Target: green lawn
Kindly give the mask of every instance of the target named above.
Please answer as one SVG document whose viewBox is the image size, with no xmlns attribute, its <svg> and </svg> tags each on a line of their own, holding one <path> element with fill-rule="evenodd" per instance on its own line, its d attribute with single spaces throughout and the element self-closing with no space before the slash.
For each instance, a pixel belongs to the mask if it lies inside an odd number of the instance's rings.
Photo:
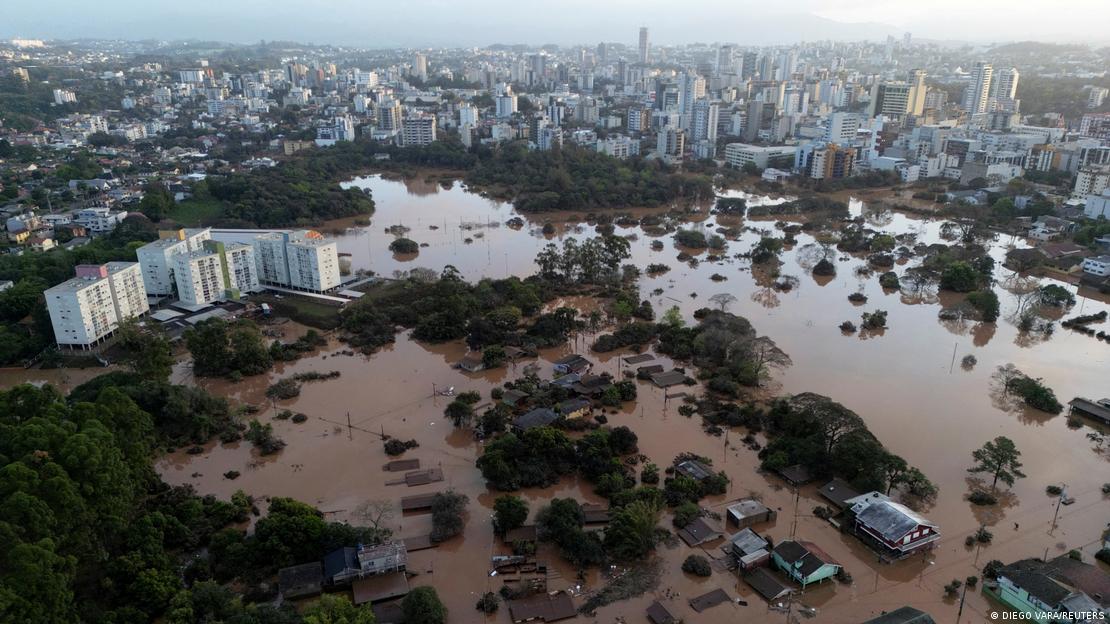
<svg viewBox="0 0 1110 624">
<path fill-rule="evenodd" d="M 220 200 L 212 199 L 202 199 L 190 198 L 175 205 L 169 214 L 168 218 L 185 226 L 198 226 L 215 221 L 223 214 L 224 204 Z"/>
<path fill-rule="evenodd" d="M 257 303 L 267 303 L 271 305 L 275 316 L 283 316 L 308 326 L 326 330 L 335 329 L 339 324 L 339 307 L 306 297 L 287 294 L 282 294 L 279 300 L 272 292 L 252 294 L 249 299 Z"/>
</svg>

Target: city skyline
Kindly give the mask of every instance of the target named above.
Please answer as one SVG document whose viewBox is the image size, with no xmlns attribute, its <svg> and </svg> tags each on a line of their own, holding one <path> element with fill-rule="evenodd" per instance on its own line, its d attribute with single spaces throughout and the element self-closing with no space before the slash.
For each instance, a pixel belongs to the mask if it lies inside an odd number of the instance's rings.
<svg viewBox="0 0 1110 624">
<path fill-rule="evenodd" d="M 482 46 L 498 43 L 517 43 L 573 45 L 596 41 L 616 41 L 635 45 L 637 27 L 649 27 L 652 46 L 731 41 L 754 45 L 782 44 L 805 40 L 878 40 L 907 31 L 922 40 L 986 43 L 1024 40 L 1105 43 L 1110 37 L 1100 25 L 1110 22 L 1110 5 L 1094 0 L 1077 0 L 1066 13 L 1053 10 L 1055 6 L 1043 0 L 1018 3 L 994 0 L 970 4 L 944 0 L 924 6 L 882 3 L 877 0 L 804 0 L 792 4 L 790 10 L 769 9 L 753 1 L 728 2 L 705 0 L 676 12 L 671 5 L 654 0 L 636 4 L 641 19 L 628 21 L 628 3 L 623 0 L 599 5 L 573 0 L 559 14 L 535 21 L 535 3 L 486 0 L 468 3 L 465 12 L 439 0 L 413 0 L 401 11 L 382 11 L 379 4 L 334 0 L 308 8 L 289 0 L 265 3 L 252 0 L 225 2 L 203 0 L 185 5 L 155 7 L 132 0 L 106 0 L 74 21 L 60 22 L 52 16 L 74 10 L 70 0 L 45 0 L 34 5 L 9 6 L 0 37 L 118 39 L 213 40 L 244 44 L 264 40 L 290 40 L 370 48 Z M 714 20 L 699 19 L 711 13 Z"/>
</svg>

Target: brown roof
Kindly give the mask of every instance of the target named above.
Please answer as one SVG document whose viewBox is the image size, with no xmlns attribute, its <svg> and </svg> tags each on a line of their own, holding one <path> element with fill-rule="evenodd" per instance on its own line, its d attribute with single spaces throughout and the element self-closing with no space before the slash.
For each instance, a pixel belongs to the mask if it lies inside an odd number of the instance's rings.
<svg viewBox="0 0 1110 624">
<path fill-rule="evenodd" d="M 712 526 L 703 518 L 699 517 L 678 531 L 679 537 L 688 545 L 692 547 L 716 539 L 722 538 L 724 534 Z"/>
<path fill-rule="evenodd" d="M 391 472 L 405 471 L 417 469 L 420 467 L 420 459 L 403 459 L 401 460 L 394 460 L 387 463 L 383 466 L 383 470 Z"/>
<path fill-rule="evenodd" d="M 503 538 L 503 542 L 511 544 L 520 541 L 537 541 L 537 531 L 535 525 L 526 525 L 507 531 Z"/>
<path fill-rule="evenodd" d="M 647 614 L 650 620 L 655 624 L 675 624 L 678 620 L 663 604 L 658 601 L 654 601 L 647 609 Z"/>
<path fill-rule="evenodd" d="M 409 591 L 408 575 L 403 571 L 386 574 L 370 576 L 352 582 L 352 592 L 354 604 L 359 605 L 364 603 L 381 601 L 406 595 Z"/>
<path fill-rule="evenodd" d="M 726 602 L 731 602 L 729 595 L 722 589 L 718 588 L 705 594 L 696 597 L 689 600 L 690 605 L 696 612 L 700 612 L 717 605 Z"/>
<path fill-rule="evenodd" d="M 522 622 L 534 620 L 541 620 L 545 622 L 552 622 L 575 617 L 577 613 L 572 597 L 564 592 L 558 592 L 554 594 L 537 594 L 521 599 L 507 601 L 511 619 L 515 622 Z"/>
</svg>

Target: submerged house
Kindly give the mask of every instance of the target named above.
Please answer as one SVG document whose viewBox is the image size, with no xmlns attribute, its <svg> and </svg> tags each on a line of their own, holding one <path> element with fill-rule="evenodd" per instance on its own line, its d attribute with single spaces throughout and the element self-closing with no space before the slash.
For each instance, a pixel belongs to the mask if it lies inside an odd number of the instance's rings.
<svg viewBox="0 0 1110 624">
<path fill-rule="evenodd" d="M 928 614 L 915 608 L 908 606 L 904 606 L 889 612 L 884 613 L 863 623 L 864 624 L 936 624 L 934 619 Z"/>
<path fill-rule="evenodd" d="M 580 355 L 576 354 L 571 354 L 560 359 L 554 362 L 553 370 L 557 373 L 586 373 L 592 366 L 592 362 Z"/>
<path fill-rule="evenodd" d="M 778 513 L 764 505 L 760 501 L 753 499 L 744 499 L 730 505 L 727 509 L 727 523 L 741 529 L 765 522 L 774 521 Z"/>
<path fill-rule="evenodd" d="M 1094 565 L 1074 560 L 1065 555 L 1046 562 L 1038 559 L 1025 559 L 1006 566 L 999 570 L 996 584 L 992 592 L 997 599 L 1017 611 L 1028 615 L 1031 620 L 1074 621 L 1065 615 L 1078 613 L 1101 614 L 1087 618 L 1093 621 L 1102 620 L 1110 613 L 1110 575 Z"/>
<path fill-rule="evenodd" d="M 811 542 L 786 540 L 776 545 L 771 554 L 774 564 L 803 587 L 835 576 L 842 567 L 837 561 Z"/>
<path fill-rule="evenodd" d="M 407 561 L 407 550 L 403 541 L 389 541 L 373 547 L 360 544 L 356 547 L 343 547 L 329 553 L 324 559 L 324 578 L 327 583 L 333 585 L 346 584 L 356 579 L 406 570 Z"/>
<path fill-rule="evenodd" d="M 872 492 L 849 500 L 851 512 L 854 517 L 854 528 L 857 535 L 883 556 L 898 559 L 903 558 L 932 547 L 939 538 L 938 526 L 906 507 L 877 492 Z"/>
<path fill-rule="evenodd" d="M 750 570 L 766 564 L 770 559 L 770 545 L 768 541 L 761 537 L 749 528 L 745 529 L 729 538 L 729 552 L 735 559 L 740 570 Z"/>
<path fill-rule="evenodd" d="M 558 420 L 559 416 L 554 410 L 544 407 L 536 408 L 520 416 L 513 420 L 512 425 L 514 431 L 521 432 L 538 427 L 547 426 Z"/>
</svg>

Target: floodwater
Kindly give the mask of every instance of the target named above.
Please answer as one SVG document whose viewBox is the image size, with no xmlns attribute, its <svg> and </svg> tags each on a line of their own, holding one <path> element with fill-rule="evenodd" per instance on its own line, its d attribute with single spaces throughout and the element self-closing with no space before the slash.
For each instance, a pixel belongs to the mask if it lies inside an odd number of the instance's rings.
<svg viewBox="0 0 1110 624">
<path fill-rule="evenodd" d="M 818 543 L 855 577 L 852 586 L 831 582 L 807 589 L 798 602 L 817 609 L 817 622 L 856 623 L 908 603 L 941 620 L 955 620 L 958 605 L 941 595 L 944 584 L 976 574 L 986 561 L 1060 554 L 1077 547 L 1090 562 L 1110 514 L 1110 503 L 1099 490 L 1110 478 L 1110 453 L 1088 438 L 1092 425 L 1070 428 L 1065 417 L 1014 409 L 993 393 L 991 375 L 1000 364 L 1012 363 L 1032 377 L 1042 377 L 1061 399 L 1110 396 L 1110 346 L 1064 329 L 1033 339 L 1019 334 L 1011 318 L 1018 298 L 997 286 L 1003 309 L 997 326 L 938 320 L 938 310 L 958 298 L 930 293 L 912 298 L 880 289 L 877 276 L 856 277 L 864 258 L 837 253 L 837 277 L 815 279 L 807 270 L 813 263 L 813 238 L 803 232 L 783 255 L 780 273 L 798 278 L 790 292 L 774 290 L 771 277 L 730 256 L 749 250 L 762 229 L 775 231 L 775 221 L 711 216 L 705 208 L 681 227 L 749 226 L 728 247 L 722 262 L 679 263 L 671 235 L 618 226 L 617 234 L 632 235 L 632 264 L 669 264 L 670 272 L 640 278 L 641 294 L 661 313 L 677 305 L 688 320 L 717 293 L 734 295 L 729 311 L 746 317 L 790 355 L 793 365 L 776 373 L 769 385 L 785 394 L 810 391 L 828 395 L 860 414 L 878 439 L 941 487 L 936 503 L 922 512 L 941 526 L 942 540 L 930 557 L 883 565 L 856 540 L 811 515 L 814 506 L 825 503 L 810 485 L 797 498 L 774 477 L 758 474 L 756 454 L 740 445 L 741 430 L 720 438 L 704 434 L 697 419 L 684 418 L 658 388 L 639 381 L 640 398 L 609 417 L 610 425 L 627 425 L 639 434 L 641 453 L 663 467 L 684 450 L 706 455 L 733 480 L 730 494 L 702 501 L 719 513 L 729 501 L 755 492 L 780 513 L 776 524 L 756 529 L 778 541 L 793 536 Z M 371 356 L 338 354 L 345 347 L 334 340 L 313 355 L 237 384 L 214 380 L 193 380 L 186 361 L 175 370 L 175 379 L 264 407 L 260 419 L 284 408 L 308 414 L 306 423 L 272 420 L 276 433 L 289 444 L 281 453 L 261 459 L 245 444 L 211 444 L 203 455 L 170 454 L 156 464 L 168 483 L 193 483 L 200 492 L 227 496 L 239 488 L 256 496 L 291 496 L 316 505 L 335 520 L 349 520 L 359 503 L 453 488 L 470 496 L 465 534 L 434 549 L 410 554 L 413 583 L 434 585 L 449 608 L 451 622 L 508 622 L 507 608 L 488 618 L 473 608 L 481 593 L 500 588 L 501 578 L 488 576 L 488 556 L 506 551 L 491 535 L 492 499 L 474 463 L 482 448 L 468 431 L 455 429 L 442 413 L 449 399 L 433 396 L 433 389 L 479 390 L 487 401 L 492 387 L 521 374 L 524 365 L 469 375 L 449 366 L 466 352 L 463 344 L 423 345 L 402 334 L 393 345 Z M 443 186 L 421 180 L 391 181 L 372 176 L 353 183 L 371 190 L 378 208 L 369 227 L 340 221 L 339 251 L 351 254 L 353 267 L 387 276 L 413 268 L 454 266 L 468 279 L 532 274 L 536 252 L 549 242 L 596 235 L 580 214 L 524 215 L 521 229 L 504 224 L 516 215 L 510 205 L 467 192 L 459 183 Z M 658 548 L 664 577 L 657 592 L 600 609 L 588 622 L 646 621 L 645 608 L 670 588 L 672 611 L 691 622 L 775 622 L 785 620 L 732 574 L 717 571 L 708 580 L 687 576 L 678 567 L 693 550 L 683 545 Z M 1000 434 L 1012 438 L 1023 453 L 1025 474 L 996 508 L 978 509 L 966 501 L 971 451 Z M 416 487 L 388 486 L 380 433 L 421 443 L 403 457 L 421 459 L 422 468 L 442 467 L 446 481 Z M 939 241 L 941 221 L 877 209 L 874 202 L 851 201 L 852 212 L 866 216 L 869 227 L 893 234 L 916 234 L 918 243 Z M 304 384 L 299 398 L 269 404 L 264 389 L 278 378 L 309 370 L 342 372 L 337 380 Z M 600 503 L 588 484 L 568 479 L 551 488 L 521 492 L 535 510 L 557 495 Z M 556 570 L 550 589 L 579 586 L 586 592 L 604 583 L 595 571 L 580 582 L 555 553 L 541 548 L 541 556 Z M 888 311 L 888 328 L 880 335 L 843 335 L 837 325 L 877 309 Z M 696 615 L 685 600 L 719 587 L 750 605 L 723 604 Z M 421 535 L 430 531 L 430 516 L 397 513 L 390 523 L 398 537 Z M 988 622 L 992 605 L 978 592 L 968 592 L 962 622 Z M 387 249 L 397 225 L 423 246 L 415 257 L 397 257 Z M 1077 503 L 1060 509 L 1057 528 L 1051 526 L 1056 500 L 1045 495 L 1045 485 L 1063 483 Z M 979 550 L 965 548 L 963 539 L 984 523 L 995 533 L 994 543 Z M 1078 304 L 1064 316 L 1108 310 L 1107 302 L 1080 291 Z M 550 362 L 575 348 L 570 345 L 540 354 L 541 374 L 550 374 Z M 594 357 L 602 370 L 618 373 L 620 353 Z M 3 385 L 37 377 L 38 371 L 0 372 Z M 729 196 L 747 196 L 751 205 L 779 200 L 730 191 Z M 868 295 L 868 303 L 856 306 L 846 298 L 855 291 Z M 1009 240 L 999 240 L 991 253 L 1000 260 Z M 979 360 L 970 371 L 960 366 L 965 354 Z M 578 336 L 578 352 L 584 352 L 594 336 Z M 235 481 L 221 476 L 230 469 L 242 473 Z M 547 220 L 555 225 L 555 234 L 541 233 Z M 717 544 L 710 544 L 706 554 L 721 557 Z M 894 268 L 899 274 L 918 260 Z M 999 266 L 996 278 L 1010 274 Z"/>
</svg>

